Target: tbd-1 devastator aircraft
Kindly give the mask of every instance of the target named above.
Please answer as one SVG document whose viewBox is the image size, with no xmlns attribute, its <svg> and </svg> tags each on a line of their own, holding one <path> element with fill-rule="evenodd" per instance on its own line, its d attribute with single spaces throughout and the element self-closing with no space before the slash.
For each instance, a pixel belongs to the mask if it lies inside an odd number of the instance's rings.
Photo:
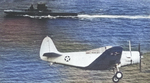
<svg viewBox="0 0 150 83">
<path fill-rule="evenodd" d="M 52 64 L 55 63 L 62 64 L 70 66 L 72 66 L 84 69 L 95 70 L 104 70 L 112 68 L 114 69 L 115 74 L 112 78 L 113 82 L 117 83 L 123 76 L 122 72 L 119 71 L 119 67 L 126 65 L 134 64 L 136 63 L 140 63 L 141 61 L 141 55 L 140 51 L 131 51 L 131 48 L 130 49 L 130 51 L 123 51 L 123 48 L 119 46 L 108 46 L 95 49 L 81 52 L 73 52 L 63 53 L 58 51 L 53 42 L 51 38 L 47 36 L 47 37 L 44 38 L 42 44 L 41 43 L 40 54 L 40 58 L 43 60 L 48 61 Z M 129 47 L 131 47 L 130 44 L 129 43 Z"/>
</svg>

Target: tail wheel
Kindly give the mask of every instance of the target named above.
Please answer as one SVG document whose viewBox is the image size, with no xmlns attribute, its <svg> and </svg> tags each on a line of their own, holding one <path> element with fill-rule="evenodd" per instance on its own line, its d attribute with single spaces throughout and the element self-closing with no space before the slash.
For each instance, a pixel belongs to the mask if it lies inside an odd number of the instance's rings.
<svg viewBox="0 0 150 83">
<path fill-rule="evenodd" d="M 121 79 L 123 76 L 122 72 L 118 71 L 115 76 L 119 79 Z"/>
</svg>

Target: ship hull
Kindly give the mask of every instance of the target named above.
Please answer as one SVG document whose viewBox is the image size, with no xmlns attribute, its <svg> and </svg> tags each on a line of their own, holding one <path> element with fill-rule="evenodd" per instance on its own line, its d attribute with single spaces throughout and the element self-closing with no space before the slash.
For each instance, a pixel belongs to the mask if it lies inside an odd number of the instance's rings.
<svg viewBox="0 0 150 83">
<path fill-rule="evenodd" d="M 76 16 L 79 14 L 75 13 L 57 13 L 49 11 L 30 11 L 16 10 L 4 10 L 4 13 L 8 16 L 21 16 L 26 15 L 39 16 L 48 16 L 46 15 L 55 16 Z"/>
</svg>

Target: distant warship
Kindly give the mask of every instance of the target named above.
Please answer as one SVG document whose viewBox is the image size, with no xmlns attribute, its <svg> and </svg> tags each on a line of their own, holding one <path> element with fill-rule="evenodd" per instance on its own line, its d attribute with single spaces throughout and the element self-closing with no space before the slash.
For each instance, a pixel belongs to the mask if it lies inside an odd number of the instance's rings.
<svg viewBox="0 0 150 83">
<path fill-rule="evenodd" d="M 32 4 L 29 9 L 23 10 L 4 10 L 4 13 L 9 16 L 21 16 L 26 15 L 39 16 L 44 16 L 48 15 L 53 16 L 76 16 L 79 14 L 75 13 L 68 13 L 62 12 L 63 13 L 54 12 L 50 11 L 52 10 L 48 10 L 46 5 L 44 4 L 37 4 L 37 8 L 35 9 Z"/>
</svg>

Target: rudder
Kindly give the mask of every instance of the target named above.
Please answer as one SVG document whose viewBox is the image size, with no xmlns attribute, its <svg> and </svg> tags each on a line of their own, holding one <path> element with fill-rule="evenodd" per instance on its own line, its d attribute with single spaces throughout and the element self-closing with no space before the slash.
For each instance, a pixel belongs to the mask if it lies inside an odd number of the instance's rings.
<svg viewBox="0 0 150 83">
<path fill-rule="evenodd" d="M 59 53 L 53 42 L 51 38 L 47 36 L 47 37 L 44 38 L 41 45 L 40 52 L 40 57 L 43 58 L 43 55 L 46 53 Z"/>
</svg>

